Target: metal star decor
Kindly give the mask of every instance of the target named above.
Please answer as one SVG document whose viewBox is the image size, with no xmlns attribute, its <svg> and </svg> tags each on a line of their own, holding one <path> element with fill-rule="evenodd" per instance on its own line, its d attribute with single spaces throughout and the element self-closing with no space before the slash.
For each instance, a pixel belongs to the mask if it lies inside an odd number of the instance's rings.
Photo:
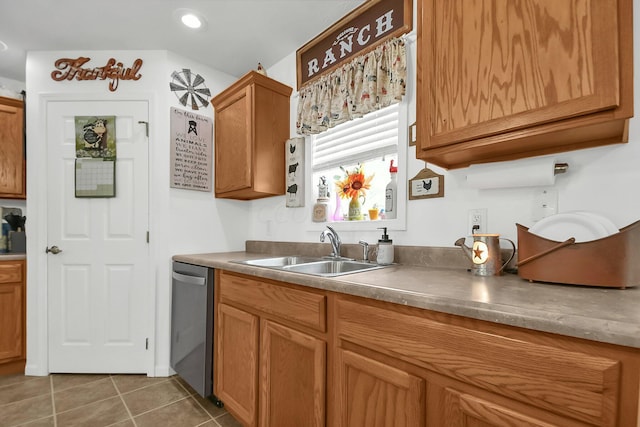
<svg viewBox="0 0 640 427">
<path fill-rule="evenodd" d="M 190 69 L 183 69 L 181 72 L 175 71 L 171 74 L 172 80 L 170 84 L 170 90 L 174 92 L 180 103 L 184 106 L 191 105 L 192 110 L 198 110 L 209 105 L 209 100 L 211 95 L 210 90 L 206 87 L 204 78 L 198 74 L 193 75 Z"/>
</svg>

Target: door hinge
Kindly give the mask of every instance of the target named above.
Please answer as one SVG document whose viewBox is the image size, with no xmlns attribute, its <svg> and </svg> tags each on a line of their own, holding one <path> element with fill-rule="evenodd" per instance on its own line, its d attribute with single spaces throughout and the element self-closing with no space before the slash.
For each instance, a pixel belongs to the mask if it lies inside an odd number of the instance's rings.
<svg viewBox="0 0 640 427">
<path fill-rule="evenodd" d="M 150 233 L 148 230 L 146 233 L 146 242 L 149 243 L 150 241 Z"/>
<path fill-rule="evenodd" d="M 145 340 L 145 350 L 148 350 L 149 348 L 149 340 L 147 337 Z"/>
</svg>

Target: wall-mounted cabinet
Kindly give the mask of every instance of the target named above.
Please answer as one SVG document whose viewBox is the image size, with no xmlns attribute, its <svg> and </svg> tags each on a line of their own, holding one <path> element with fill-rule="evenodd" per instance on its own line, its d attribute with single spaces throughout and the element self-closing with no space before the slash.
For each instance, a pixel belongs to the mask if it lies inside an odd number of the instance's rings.
<svg viewBox="0 0 640 427">
<path fill-rule="evenodd" d="M 24 101 L 12 98 L 0 97 L 0 198 L 15 199 L 26 199 L 25 173 L 26 169 L 24 138 Z"/>
<path fill-rule="evenodd" d="M 417 157 L 445 168 L 460 168 L 476 163 L 507 160 L 624 142 L 628 140 L 628 119 L 633 116 L 633 91 L 632 0 L 533 0 L 529 2 L 487 1 L 470 4 L 462 0 L 450 1 L 418 0 L 417 131 Z"/>
<path fill-rule="evenodd" d="M 211 100 L 215 113 L 215 197 L 247 200 L 285 194 L 285 142 L 290 136 L 290 102 L 291 88 L 252 70 L 227 89 Z"/>
</svg>

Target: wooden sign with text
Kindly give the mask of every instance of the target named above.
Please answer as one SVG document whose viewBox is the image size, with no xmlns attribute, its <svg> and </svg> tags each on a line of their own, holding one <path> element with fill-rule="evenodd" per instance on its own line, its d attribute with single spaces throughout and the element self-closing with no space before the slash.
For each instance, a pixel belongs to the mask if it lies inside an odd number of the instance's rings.
<svg viewBox="0 0 640 427">
<path fill-rule="evenodd" d="M 412 0 L 369 0 L 346 16 L 331 27 L 296 51 L 297 69 L 297 89 L 359 53 L 364 53 L 391 37 L 397 37 L 412 30 Z"/>
<path fill-rule="evenodd" d="M 54 81 L 73 80 L 73 79 L 81 81 L 86 80 L 109 80 L 109 90 L 113 92 L 118 88 L 118 84 L 120 80 L 139 80 L 142 76 L 139 72 L 144 62 L 139 58 L 135 60 L 131 67 L 125 67 L 122 62 L 117 62 L 114 58 L 110 58 L 104 66 L 100 67 L 82 67 L 91 59 L 87 57 L 79 57 L 77 58 L 60 58 L 55 63 L 56 71 L 51 71 L 51 76 Z"/>
</svg>

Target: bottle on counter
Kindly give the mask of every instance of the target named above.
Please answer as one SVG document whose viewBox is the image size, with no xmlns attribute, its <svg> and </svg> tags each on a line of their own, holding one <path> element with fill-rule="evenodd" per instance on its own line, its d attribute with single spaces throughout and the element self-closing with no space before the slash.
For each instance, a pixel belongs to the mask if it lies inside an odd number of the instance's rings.
<svg viewBox="0 0 640 427">
<path fill-rule="evenodd" d="M 319 181 L 318 188 L 318 195 L 317 202 L 313 205 L 312 218 L 313 222 L 326 222 L 329 218 L 329 194 L 327 182 L 325 176 L 321 176 Z"/>
<path fill-rule="evenodd" d="M 388 265 L 394 263 L 394 247 L 392 241 L 388 236 L 386 227 L 381 227 L 378 229 L 384 229 L 382 237 L 378 241 L 378 249 L 377 258 L 376 262 L 381 265 Z"/>
<path fill-rule="evenodd" d="M 386 187 L 385 196 L 385 215 L 386 219 L 393 219 L 397 218 L 397 172 L 398 170 L 396 165 L 395 167 L 393 158 L 390 163 L 390 169 L 389 167 L 390 176 L 390 180 Z"/>
</svg>

